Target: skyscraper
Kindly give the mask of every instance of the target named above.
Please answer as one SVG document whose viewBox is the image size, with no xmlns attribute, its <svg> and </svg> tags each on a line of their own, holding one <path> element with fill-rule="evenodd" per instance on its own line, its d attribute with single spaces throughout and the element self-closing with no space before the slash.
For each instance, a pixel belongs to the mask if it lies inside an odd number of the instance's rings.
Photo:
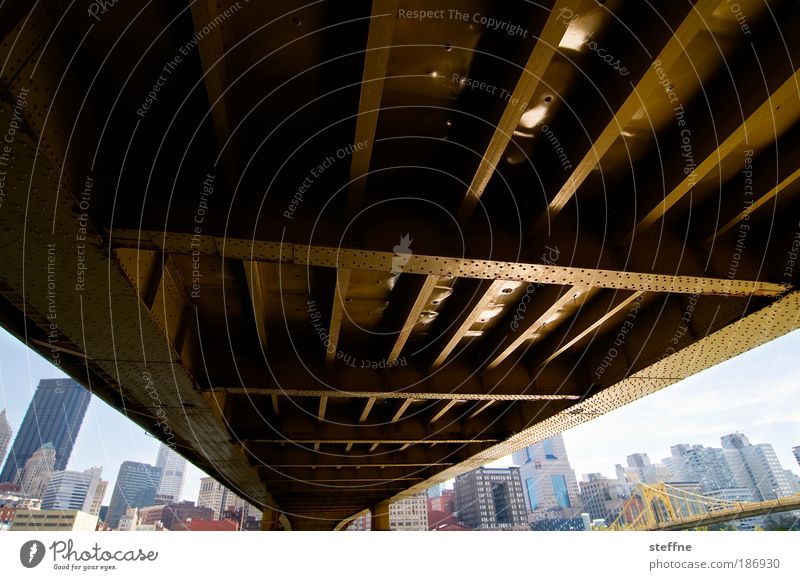
<svg viewBox="0 0 800 580">
<path fill-rule="evenodd" d="M 111 528 L 116 528 L 128 508 L 139 508 L 153 505 L 158 487 L 161 479 L 161 471 L 157 466 L 130 461 L 126 461 L 121 464 L 107 514 L 107 522 Z"/>
<path fill-rule="evenodd" d="M 198 495 L 197 505 L 201 507 L 210 507 L 213 511 L 215 520 L 222 519 L 226 511 L 231 510 L 242 509 L 246 511 L 247 515 L 259 519 L 261 518 L 261 510 L 254 506 L 214 479 L 210 477 L 206 477 L 200 479 L 200 489 Z"/>
<path fill-rule="evenodd" d="M 464 526 L 478 530 L 525 530 L 529 528 L 520 478 L 519 467 L 493 468 L 482 467 L 456 477 L 454 484 L 455 505 L 457 518 Z"/>
<path fill-rule="evenodd" d="M 724 451 L 718 448 L 705 447 L 701 445 L 678 444 L 671 447 L 672 463 L 674 470 L 674 480 L 684 482 L 700 482 L 705 493 L 719 490 L 737 488 L 737 482 L 727 462 Z"/>
<path fill-rule="evenodd" d="M 593 519 L 603 519 L 609 524 L 619 514 L 625 501 L 630 495 L 628 485 L 616 479 L 607 478 L 598 473 L 594 473 L 584 476 L 586 480 L 579 482 L 583 507 Z"/>
<path fill-rule="evenodd" d="M 227 505 L 227 497 L 231 492 L 224 486 L 211 477 L 206 477 L 200 479 L 200 486 L 197 503 L 198 506 L 211 508 L 214 513 L 214 519 L 218 521 Z"/>
<path fill-rule="evenodd" d="M 726 459 L 738 486 L 748 488 L 755 501 L 763 501 L 791 495 L 792 488 L 771 444 L 759 444 L 753 445 L 745 435 L 740 433 L 734 433 L 720 437 Z"/>
<path fill-rule="evenodd" d="M 20 477 L 18 482 L 21 486 L 23 492 L 29 496 L 41 499 L 52 475 L 54 471 L 54 466 L 56 459 L 56 451 L 51 443 L 46 443 L 32 454 L 32 456 L 27 460 L 23 468 L 19 473 Z"/>
<path fill-rule="evenodd" d="M 187 462 L 184 458 L 179 455 L 169 447 L 162 443 L 159 449 L 156 462 L 156 466 L 161 469 L 162 473 L 161 480 L 157 492 L 158 498 L 166 503 L 176 502 L 180 501 L 183 488 Z"/>
<path fill-rule="evenodd" d="M 102 493 L 104 493 L 106 482 L 101 481 L 102 468 L 94 467 L 82 472 L 76 471 L 62 471 L 53 473 L 42 499 L 42 509 L 53 509 L 78 510 L 98 516 L 102 495 L 98 500 L 97 495 L 102 484 Z"/>
<path fill-rule="evenodd" d="M 32 454 L 46 443 L 51 443 L 55 450 L 55 463 L 53 468 L 57 471 L 63 471 L 66 467 L 90 400 L 90 392 L 72 379 L 42 379 L 39 384 L 22 422 L 0 476 L 0 482 L 18 482 L 20 472 Z"/>
<path fill-rule="evenodd" d="M 0 463 L 2 463 L 12 437 L 12 430 L 6 416 L 6 409 L 0 411 Z"/>
<path fill-rule="evenodd" d="M 98 483 L 95 489 L 94 494 L 92 497 L 92 501 L 89 507 L 88 513 L 99 516 L 107 489 L 109 482 L 101 479 Z"/>
<path fill-rule="evenodd" d="M 570 519 L 580 514 L 581 504 L 577 481 L 568 459 L 562 435 L 558 434 L 513 453 L 512 457 L 514 464 L 518 466 L 531 522 L 544 519 Z"/>
</svg>

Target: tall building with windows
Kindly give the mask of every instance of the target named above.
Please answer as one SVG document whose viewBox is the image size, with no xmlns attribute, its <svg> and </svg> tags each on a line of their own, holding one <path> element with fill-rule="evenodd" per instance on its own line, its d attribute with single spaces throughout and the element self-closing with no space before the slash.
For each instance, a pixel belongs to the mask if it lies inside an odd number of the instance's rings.
<svg viewBox="0 0 800 580">
<path fill-rule="evenodd" d="M 0 413 L 0 465 L 4 459 L 13 434 L 12 430 L 6 416 L 6 411 L 4 408 Z"/>
<path fill-rule="evenodd" d="M 108 486 L 108 481 L 101 479 L 98 483 L 96 488 L 92 497 L 92 501 L 89 507 L 88 513 L 99 516 Z"/>
<path fill-rule="evenodd" d="M 800 465 L 800 446 L 796 446 L 792 448 L 792 451 L 796 461 L 797 461 L 798 465 Z"/>
<path fill-rule="evenodd" d="M 581 493 L 581 498 L 584 510 L 589 513 L 592 519 L 603 519 L 607 524 L 612 522 L 621 511 L 625 501 L 630 495 L 628 486 L 618 480 L 605 477 L 598 473 L 593 473 L 585 476 L 584 480 L 579 482 Z"/>
<path fill-rule="evenodd" d="M 520 476 L 519 467 L 493 468 L 482 467 L 456 477 L 454 487 L 456 514 L 459 521 L 468 528 L 479 530 L 529 530 L 529 526 Z"/>
<path fill-rule="evenodd" d="M 47 442 L 54 447 L 56 455 L 54 468 L 57 472 L 65 470 L 90 400 L 90 392 L 72 379 L 42 379 L 39 384 L 22 422 L 0 475 L 0 482 L 19 482 L 22 469 L 33 454 Z"/>
<path fill-rule="evenodd" d="M 74 471 L 62 471 L 53 473 L 42 499 L 42 509 L 79 510 L 94 515 L 98 515 L 107 482 L 101 480 L 102 467 L 93 467 L 82 472 Z"/>
<path fill-rule="evenodd" d="M 514 464 L 518 466 L 530 522 L 546 519 L 569 519 L 579 516 L 582 508 L 577 480 L 569 461 L 562 436 L 558 434 L 514 453 L 512 457 Z"/>
<path fill-rule="evenodd" d="M 792 487 L 786 476 L 786 472 L 781 465 L 771 444 L 751 444 L 749 440 L 744 434 L 737 433 L 721 436 L 721 440 L 726 459 L 738 486 L 748 488 L 755 501 L 763 501 L 786 496 L 792 494 Z"/>
<path fill-rule="evenodd" d="M 156 466 L 161 469 L 162 473 L 161 480 L 157 492 L 158 498 L 166 503 L 176 502 L 180 501 L 183 489 L 186 471 L 187 461 L 170 448 L 162 443 L 159 449 L 156 461 Z"/>
<path fill-rule="evenodd" d="M 220 483 L 211 477 L 206 477 L 200 479 L 200 486 L 197 503 L 198 506 L 212 508 L 215 520 L 219 520 L 227 504 L 227 498 L 230 491 Z"/>
<path fill-rule="evenodd" d="M 390 531 L 428 531 L 428 504 L 427 491 L 393 503 L 389 507 Z M 345 530 L 349 531 L 370 531 L 372 523 L 371 513 L 367 512 L 357 516 Z"/>
<path fill-rule="evenodd" d="M 200 489 L 198 495 L 197 506 L 211 508 L 214 513 L 214 520 L 222 519 L 226 511 L 232 511 L 241 509 L 245 511 L 247 516 L 260 520 L 262 513 L 260 509 L 254 506 L 214 479 L 210 477 L 200 479 Z"/>
<path fill-rule="evenodd" d="M 161 479 L 161 471 L 157 466 L 130 461 L 126 461 L 121 464 L 108 510 L 106 523 L 112 528 L 116 528 L 128 508 L 139 508 L 153 505 L 158 487 Z"/>
<path fill-rule="evenodd" d="M 52 444 L 46 442 L 42 447 L 35 451 L 31 457 L 27 460 L 20 474 L 20 485 L 23 493 L 29 496 L 41 499 L 53 473 L 56 459 L 56 451 Z"/>
<path fill-rule="evenodd" d="M 672 465 L 674 472 L 673 476 L 675 481 L 693 482 L 700 482 L 705 493 L 719 490 L 737 488 L 737 481 L 734 477 L 726 459 L 724 451 L 719 448 L 705 447 L 701 445 L 678 444 L 671 447 Z"/>
<path fill-rule="evenodd" d="M 395 531 L 428 531 L 427 497 L 424 491 L 411 497 L 406 498 L 393 503 L 389 505 L 390 521 L 390 530 Z"/>
</svg>

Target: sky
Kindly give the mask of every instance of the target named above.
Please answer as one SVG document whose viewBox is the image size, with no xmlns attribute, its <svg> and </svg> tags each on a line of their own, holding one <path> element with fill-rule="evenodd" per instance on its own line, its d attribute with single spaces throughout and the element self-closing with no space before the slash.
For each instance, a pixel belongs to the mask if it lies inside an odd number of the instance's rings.
<svg viewBox="0 0 800 580">
<path fill-rule="evenodd" d="M 670 455 L 670 446 L 681 443 L 720 447 L 720 436 L 736 431 L 745 433 L 752 443 L 772 443 L 785 470 L 800 471 L 790 449 L 800 443 L 800 331 L 796 331 L 619 409 L 565 432 L 564 438 L 571 463 L 579 479 L 582 474 L 599 472 L 613 477 L 615 463 L 625 464 L 626 455 L 645 451 L 654 463 Z M 67 468 L 79 471 L 94 466 L 103 466 L 103 478 L 110 482 L 104 504 L 108 503 L 121 461 L 130 460 L 155 464 L 159 442 L 98 398 L 93 396 Z M 6 408 L 9 422 L 16 433 L 39 380 L 66 376 L 46 360 L 0 328 L 0 409 Z M 196 501 L 203 472 L 189 464 L 182 499 Z M 495 466 L 512 465 L 508 457 L 491 464 Z"/>
<path fill-rule="evenodd" d="M 627 455 L 639 452 L 647 453 L 653 463 L 670 456 L 670 446 L 682 443 L 721 447 L 720 436 L 737 431 L 747 435 L 751 443 L 771 443 L 784 469 L 800 472 L 800 468 L 792 455 L 791 448 L 800 444 L 800 329 L 625 406 L 562 433 L 568 456 L 579 480 L 583 474 L 598 472 L 615 478 L 614 464 L 626 464 Z M 505 458 L 491 464 L 498 466 L 512 465 L 510 458 Z"/>
<path fill-rule="evenodd" d="M 82 470 L 95 466 L 103 466 L 102 478 L 110 482 L 103 504 L 108 505 L 120 464 L 127 460 L 155 464 L 159 442 L 130 420 L 97 397 L 93 396 L 74 446 L 67 468 L 71 470 Z M 5 331 L 0 328 L 0 409 L 6 408 L 9 421 L 15 436 L 40 379 L 66 377 L 64 373 Z M 196 501 L 199 490 L 199 479 L 207 475 L 190 464 L 187 470 L 182 499 Z"/>
</svg>

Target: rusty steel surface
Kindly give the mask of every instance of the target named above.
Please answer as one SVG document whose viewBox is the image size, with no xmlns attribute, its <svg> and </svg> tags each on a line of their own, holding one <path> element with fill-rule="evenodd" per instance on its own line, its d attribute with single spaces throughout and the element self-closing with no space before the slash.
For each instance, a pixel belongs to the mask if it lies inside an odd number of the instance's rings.
<svg viewBox="0 0 800 580">
<path fill-rule="evenodd" d="M 267 511 L 266 527 L 337 530 L 366 508 L 385 515 L 388 504 L 631 402 L 800 327 L 800 198 L 800 5 L 796 2 L 698 0 L 654 6 L 632 0 L 531 2 L 381 0 L 341 3 L 197 1 L 133 5 L 42 2 L 5 2 L 0 12 L 0 324 L 197 466 Z"/>
</svg>

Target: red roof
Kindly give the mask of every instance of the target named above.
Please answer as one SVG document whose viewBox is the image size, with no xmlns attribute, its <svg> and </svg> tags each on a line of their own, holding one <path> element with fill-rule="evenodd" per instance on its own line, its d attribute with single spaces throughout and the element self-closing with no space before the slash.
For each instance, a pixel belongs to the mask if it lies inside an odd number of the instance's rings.
<svg viewBox="0 0 800 580">
<path fill-rule="evenodd" d="M 238 531 L 239 528 L 235 521 L 227 520 L 222 520 L 218 521 L 198 519 L 194 519 L 185 523 L 187 530 L 192 531 Z"/>
</svg>

